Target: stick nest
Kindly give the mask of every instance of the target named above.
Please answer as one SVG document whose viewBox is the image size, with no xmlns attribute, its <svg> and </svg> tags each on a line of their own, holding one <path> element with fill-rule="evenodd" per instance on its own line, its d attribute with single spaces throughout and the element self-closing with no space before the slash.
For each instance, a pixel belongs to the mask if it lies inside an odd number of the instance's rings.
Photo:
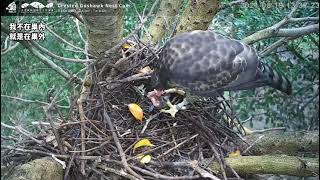
<svg viewBox="0 0 320 180">
<path fill-rule="evenodd" d="M 60 110 L 53 105 L 46 110 L 47 122 L 53 123 L 40 123 L 41 131 L 36 134 L 25 133 L 26 130 L 20 127 L 16 131 L 22 138 L 2 139 L 2 141 L 9 140 L 15 143 L 2 148 L 2 166 L 13 167 L 37 158 L 53 155 L 66 163 L 65 178 L 86 179 L 94 179 L 118 176 L 131 179 L 141 178 L 150 179 L 158 178 L 163 179 L 196 179 L 202 177 L 225 177 L 225 164 L 223 158 L 236 149 L 240 148 L 243 144 L 240 134 L 240 123 L 230 115 L 231 109 L 227 101 L 222 97 L 204 99 L 199 97 L 198 101 L 188 106 L 187 110 L 179 111 L 174 119 L 168 114 L 160 113 L 160 109 L 153 107 L 151 102 L 146 96 L 147 92 L 153 90 L 149 88 L 150 74 L 137 75 L 141 69 L 147 66 L 153 67 L 153 65 L 158 59 L 161 48 L 155 48 L 149 45 L 144 45 L 137 39 L 129 49 L 122 50 L 122 56 L 115 65 L 106 64 L 107 60 L 102 60 L 91 69 L 86 75 L 98 82 L 86 88 L 82 87 L 82 92 L 71 108 L 68 115 L 62 118 L 56 118 L 55 114 Z M 144 121 L 137 121 L 130 112 L 127 105 L 131 103 L 139 104 L 144 111 Z M 150 140 L 154 146 L 138 148 L 134 151 L 133 146 L 142 138 Z M 142 164 L 138 158 L 142 155 L 151 155 L 152 159 L 149 163 Z M 214 161 L 220 164 L 220 171 L 215 171 L 210 167 Z M 97 66 L 104 66 L 103 72 L 94 70 Z M 179 101 L 182 99 L 174 96 L 170 100 Z M 58 125 L 56 119 L 60 119 Z"/>
</svg>

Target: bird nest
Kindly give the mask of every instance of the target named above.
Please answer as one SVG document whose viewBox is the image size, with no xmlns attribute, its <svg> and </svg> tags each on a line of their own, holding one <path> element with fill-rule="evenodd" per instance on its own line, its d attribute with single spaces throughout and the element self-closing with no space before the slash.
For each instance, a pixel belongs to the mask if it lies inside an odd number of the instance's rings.
<svg viewBox="0 0 320 180">
<path fill-rule="evenodd" d="M 2 165 L 17 165 L 38 158 L 46 156 L 52 156 L 65 162 L 65 177 L 73 177 L 77 179 L 94 179 L 100 177 L 108 177 L 119 176 L 130 179 L 139 178 L 152 179 L 156 178 L 165 179 L 193 179 L 204 177 L 224 176 L 226 167 L 223 158 L 244 144 L 240 134 L 241 125 L 231 114 L 231 109 L 227 100 L 222 97 L 208 98 L 201 98 L 188 106 L 186 110 L 180 110 L 174 118 L 165 113 L 161 113 L 159 108 L 155 108 L 146 94 L 151 90 L 149 86 L 150 72 L 144 72 L 140 70 L 148 66 L 153 70 L 153 65 L 158 59 L 161 48 L 157 49 L 149 45 L 145 45 L 140 42 L 136 42 L 130 46 L 123 49 L 123 55 L 118 62 L 125 62 L 128 66 L 120 70 L 111 65 L 103 68 L 104 72 L 91 72 L 92 77 L 97 83 L 91 86 L 87 92 L 83 91 L 77 101 L 61 123 L 48 125 L 43 123 L 38 124 L 42 130 L 37 134 L 28 134 L 22 139 L 16 140 L 15 144 L 2 148 Z M 139 105 L 143 111 L 143 120 L 137 120 L 129 110 L 128 105 L 134 103 Z M 173 94 L 170 98 L 173 103 L 181 101 L 181 96 Z M 214 171 L 211 166 L 214 161 L 219 165 L 218 171 Z M 50 115 L 50 111 L 46 111 L 47 121 L 51 121 L 54 116 Z M 141 139 L 152 144 L 144 143 L 140 147 L 136 145 Z M 21 127 L 17 132 L 25 132 Z"/>
</svg>

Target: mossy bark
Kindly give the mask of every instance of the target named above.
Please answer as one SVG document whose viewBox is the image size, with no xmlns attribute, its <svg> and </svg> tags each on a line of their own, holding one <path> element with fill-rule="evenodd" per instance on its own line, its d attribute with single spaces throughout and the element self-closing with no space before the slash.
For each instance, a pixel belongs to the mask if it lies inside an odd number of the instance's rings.
<svg viewBox="0 0 320 180">
<path fill-rule="evenodd" d="M 108 50 L 113 47 L 122 40 L 123 32 L 123 9 L 120 5 L 120 0 L 82 0 L 81 3 L 86 4 L 95 4 L 110 5 L 110 8 L 106 8 L 107 12 L 103 13 L 82 12 L 83 17 L 86 28 L 88 40 L 88 49 L 89 53 L 98 57 L 103 57 L 104 53 Z M 112 8 L 116 6 L 118 8 Z"/>
<path fill-rule="evenodd" d="M 49 157 L 45 157 L 47 158 L 37 159 L 28 163 L 21 165 L 15 168 L 14 172 L 10 175 L 8 179 L 11 180 L 63 180 L 64 171 L 61 164 L 60 164 L 51 158 Z"/>
<path fill-rule="evenodd" d="M 280 155 L 282 156 L 272 156 L 267 155 L 263 156 L 241 156 L 233 158 L 225 158 L 225 162 L 231 167 L 242 177 L 244 177 L 256 174 L 266 174 L 285 175 L 301 177 L 305 177 L 316 176 L 319 171 L 319 160 L 316 158 L 303 158 L 292 156 Z M 211 167 L 214 172 L 219 173 L 220 167 L 218 163 L 214 162 Z M 230 171 L 226 173 L 230 176 L 234 174 Z"/>
<path fill-rule="evenodd" d="M 162 0 L 159 9 L 155 17 L 148 28 L 148 33 L 146 33 L 143 37 L 143 41 L 146 42 L 150 42 L 154 44 L 158 43 L 159 41 L 169 33 L 173 31 L 173 29 L 174 23 L 176 18 L 179 13 L 179 10 L 182 4 L 183 0 Z"/>
<path fill-rule="evenodd" d="M 300 155 L 312 157 L 319 154 L 319 131 L 303 131 L 301 132 L 278 132 L 280 133 L 271 132 L 260 134 L 252 134 L 245 137 L 250 144 L 254 143 L 254 146 L 250 150 L 251 153 L 255 155 L 279 154 L 284 154 L 294 156 L 300 156 Z M 259 137 L 263 135 L 262 139 Z"/>
<path fill-rule="evenodd" d="M 189 0 L 185 11 L 183 14 L 179 24 L 178 24 L 176 33 L 178 34 L 194 30 L 207 30 L 213 18 L 216 14 L 219 8 L 219 1 L 217 0 Z"/>
</svg>

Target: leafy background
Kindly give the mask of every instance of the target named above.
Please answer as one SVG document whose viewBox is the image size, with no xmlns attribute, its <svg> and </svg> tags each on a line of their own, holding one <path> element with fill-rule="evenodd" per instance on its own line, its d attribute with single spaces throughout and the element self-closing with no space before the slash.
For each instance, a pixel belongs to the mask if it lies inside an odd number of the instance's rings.
<svg viewBox="0 0 320 180">
<path fill-rule="evenodd" d="M 309 35 L 290 42 L 262 60 L 285 75 L 293 82 L 293 95 L 288 97 L 270 88 L 259 88 L 255 90 L 249 90 L 228 94 L 227 98 L 232 99 L 233 113 L 242 121 L 249 119 L 245 124 L 250 127 L 258 129 L 283 126 L 293 130 L 313 130 L 319 128 L 319 57 L 318 53 L 319 39 L 318 35 Z M 74 90 L 64 79 L 33 56 L 30 52 L 19 45 L 17 48 L 1 57 L 1 94 L 5 95 L 46 102 L 48 89 L 53 87 L 57 89 L 62 88 L 63 90 L 58 99 L 58 105 L 68 106 L 70 97 Z M 220 11 L 209 28 L 237 39 L 241 39 L 259 30 L 272 25 L 279 21 L 289 12 L 290 8 L 271 7 L 265 6 L 259 8 L 254 0 L 250 5 L 236 6 Z M 1 97 L 1 122 L 8 123 L 14 122 L 32 128 L 31 122 L 43 120 L 44 116 L 42 106 L 36 103 L 28 103 L 3 97 Z M 70 16 L 35 16 L 33 17 L 2 17 L 1 23 L 7 26 L 12 22 L 43 22 L 49 24 L 51 28 L 61 36 L 76 46 L 84 47 L 84 43 L 77 32 L 74 18 Z M 50 33 L 46 32 L 46 40 L 39 43 L 56 54 L 64 57 L 85 58 L 81 54 L 72 51 L 64 44 L 56 40 Z M 128 1 L 124 1 L 130 5 L 124 9 L 124 36 L 137 26 L 138 20 L 134 6 Z M 63 62 L 52 59 L 57 64 L 71 72 L 75 73 L 84 67 L 78 64 Z M 148 1 L 136 0 L 134 4 L 138 12 L 149 11 L 154 1 Z M 252 44 L 259 52 L 277 40 L 275 37 Z M 298 9 L 297 16 L 307 16 L 318 11 L 317 7 L 309 7 Z M 1 32 L 1 48 L 4 48 L 6 35 Z M 82 35 L 84 36 L 85 29 L 81 24 Z M 289 3 L 292 1 L 276 1 L 280 3 Z M 1 134 L 11 133 L 2 129 Z M 266 4 L 271 1 L 259 1 Z M 222 1 L 226 3 L 231 1 Z"/>
</svg>

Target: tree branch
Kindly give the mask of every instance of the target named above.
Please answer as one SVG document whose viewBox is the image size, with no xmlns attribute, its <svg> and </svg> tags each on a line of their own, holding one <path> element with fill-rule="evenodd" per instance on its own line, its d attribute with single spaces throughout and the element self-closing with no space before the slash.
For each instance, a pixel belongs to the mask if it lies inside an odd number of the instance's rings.
<svg viewBox="0 0 320 180">
<path fill-rule="evenodd" d="M 9 98 L 12 99 L 21 101 L 27 103 L 38 103 L 44 105 L 49 105 L 50 103 L 45 102 L 37 100 L 33 100 L 25 99 L 17 97 L 10 96 L 6 95 L 2 95 L 1 93 L 1 97 Z M 70 108 L 69 106 L 65 106 L 57 105 L 57 107 L 62 108 L 68 109 Z"/>
<path fill-rule="evenodd" d="M 319 21 L 319 17 L 305 17 L 301 18 L 292 18 L 288 21 L 291 22 L 299 22 L 314 21 Z"/>
<path fill-rule="evenodd" d="M 33 41 L 30 41 L 31 45 L 37 49 L 43 52 L 49 56 L 58 60 L 69 62 L 76 63 L 82 63 L 91 62 L 94 60 L 90 59 L 92 60 L 80 59 L 68 58 L 59 56 L 53 53 L 47 49 L 43 47 L 37 43 Z"/>
<path fill-rule="evenodd" d="M 221 4 L 219 7 L 219 10 L 225 10 L 223 9 L 229 8 L 233 6 L 242 4 L 248 1 L 249 0 L 236 0 L 225 4 Z"/>
<path fill-rule="evenodd" d="M 279 29 L 279 30 L 275 35 L 279 37 L 297 37 L 305 35 L 316 32 L 320 31 L 319 30 L 319 24 L 314 24 L 303 27 L 295 28 Z"/>
<path fill-rule="evenodd" d="M 33 137 L 32 133 L 31 133 L 28 131 L 19 126 L 14 126 L 8 125 L 4 123 L 1 122 L 1 127 L 4 128 L 2 127 L 14 130 L 18 132 L 32 140 L 38 144 L 41 145 L 43 144 L 43 141 L 39 140 L 34 137 Z"/>
<path fill-rule="evenodd" d="M 59 66 L 46 57 L 38 51 L 32 47 L 32 44 L 28 41 L 17 41 L 25 47 L 42 62 L 54 70 L 59 74 L 65 78 L 65 79 L 69 80 L 73 80 L 75 83 L 82 84 L 82 80 L 78 77 L 74 76 L 76 75 L 71 75 L 68 73 L 63 69 Z M 11 32 L 1 24 L 1 31 L 7 34 L 7 35 Z"/>
<path fill-rule="evenodd" d="M 318 32 L 319 32 L 319 24 L 314 24 L 308 26 L 296 28 L 289 28 L 276 30 L 273 26 L 259 31 L 243 39 L 242 42 L 246 43 L 247 44 L 251 44 L 260 40 L 272 37 L 295 37 L 295 38 L 313 33 Z"/>
<path fill-rule="evenodd" d="M 79 21 L 77 18 L 75 22 L 76 24 L 78 33 L 81 40 L 85 43 L 86 43 L 86 41 L 82 35 L 81 32 Z"/>
<path fill-rule="evenodd" d="M 320 31 L 319 30 L 319 24 L 314 24 L 297 28 L 287 28 L 279 29 L 282 27 L 287 24 L 291 22 L 302 22 L 311 21 L 315 21 L 318 19 L 315 17 L 293 18 L 293 15 L 297 10 L 302 0 L 298 0 L 292 9 L 291 12 L 280 21 L 272 26 L 261 30 L 241 40 L 245 43 L 247 44 L 251 44 L 260 40 L 273 37 L 295 37 L 295 38 L 312 33 Z"/>
<path fill-rule="evenodd" d="M 82 23 L 84 23 L 84 19 L 83 18 L 79 12 L 70 12 L 69 14 L 77 19 Z"/>
<path fill-rule="evenodd" d="M 85 51 L 84 49 L 74 45 L 69 42 L 60 36 L 55 32 L 47 25 L 46 24 L 46 29 L 59 40 L 64 43 L 68 45 L 73 48 L 77 49 L 83 52 L 85 52 Z"/>
<path fill-rule="evenodd" d="M 128 172 L 132 175 L 133 175 L 139 179 L 145 179 L 130 168 L 132 167 L 130 167 L 125 156 L 125 154 L 122 147 L 117 134 L 110 118 L 106 111 L 107 110 L 103 110 L 103 115 L 105 119 L 106 122 L 104 122 L 108 125 L 117 148 L 120 155 L 122 164 Z"/>
<path fill-rule="evenodd" d="M 80 78 L 70 74 L 66 72 L 66 71 L 56 64 L 43 55 L 38 51 L 33 48 L 32 47 L 30 42 L 26 42 L 22 41 L 23 42 L 19 42 L 23 45 L 33 54 L 37 57 L 38 57 L 38 59 L 51 68 L 66 79 L 68 80 L 72 79 L 76 79 L 73 81 L 76 82 L 78 84 L 82 84 L 82 80 Z"/>
<path fill-rule="evenodd" d="M 259 55 L 261 57 L 265 57 L 271 53 L 273 51 L 282 45 L 286 43 L 290 40 L 295 39 L 294 37 L 285 37 L 283 38 L 282 38 L 269 46 L 265 49 L 260 52 Z"/>
<path fill-rule="evenodd" d="M 11 51 L 17 47 L 19 47 L 17 46 L 21 43 L 16 42 L 15 44 L 4 49 L 1 49 L 1 55 L 5 55 L 7 53 Z"/>
</svg>

